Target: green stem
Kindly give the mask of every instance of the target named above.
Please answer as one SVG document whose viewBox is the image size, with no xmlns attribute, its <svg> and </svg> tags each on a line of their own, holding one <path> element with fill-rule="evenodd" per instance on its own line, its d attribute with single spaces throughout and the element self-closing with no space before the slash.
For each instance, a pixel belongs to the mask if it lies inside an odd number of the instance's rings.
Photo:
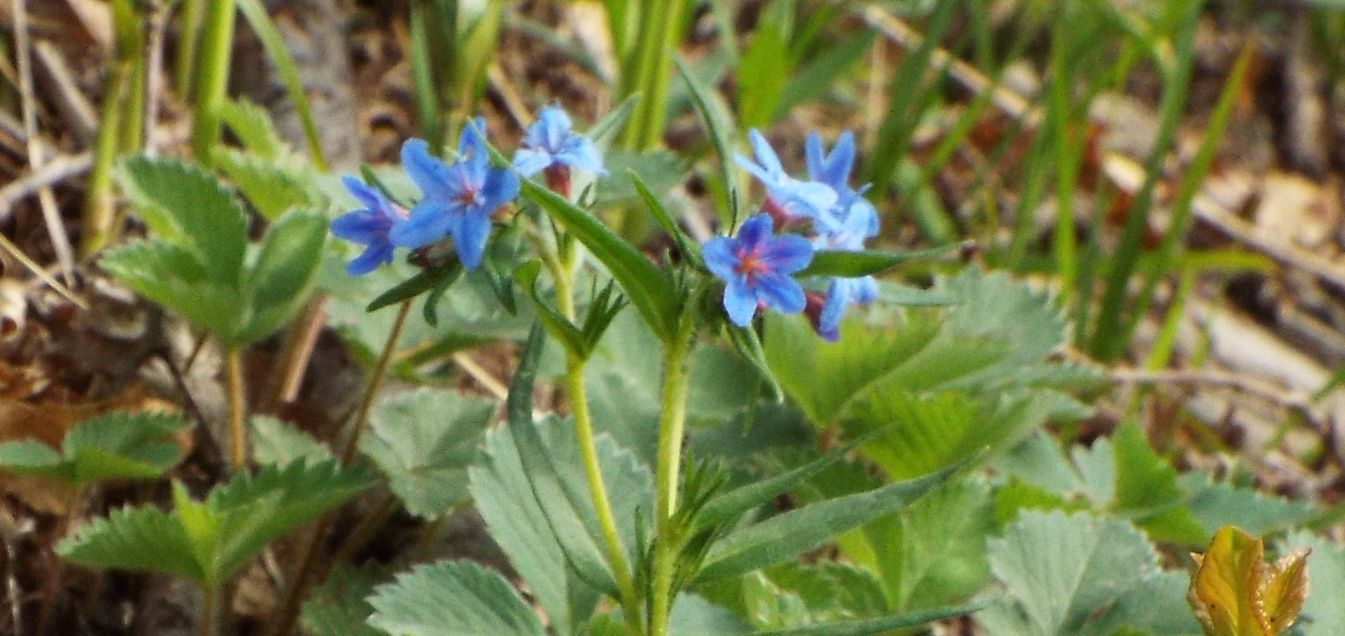
<svg viewBox="0 0 1345 636">
<path fill-rule="evenodd" d="M 242 372 L 241 356 L 239 348 L 233 347 L 228 350 L 226 354 L 230 411 L 230 425 L 232 444 L 231 462 L 234 472 L 243 470 L 246 460 L 246 437 L 244 422 L 246 408 Z"/>
<path fill-rule="evenodd" d="M 174 71 L 174 87 L 179 97 L 184 100 L 192 94 L 195 62 L 205 8 L 205 0 L 184 0 L 182 4 L 176 59 Z"/>
<path fill-rule="evenodd" d="M 220 111 L 226 97 L 235 19 L 235 0 L 210 0 L 202 43 L 198 74 L 200 83 L 197 87 L 192 135 L 193 152 L 198 161 L 209 165 L 211 152 L 218 139 L 220 130 Z"/>
<path fill-rule="evenodd" d="M 219 632 L 219 611 L 217 607 L 217 602 L 219 594 L 219 588 L 212 585 L 204 585 L 202 589 L 202 610 L 197 632 L 198 636 L 217 636 Z"/>
<path fill-rule="evenodd" d="M 673 593 L 673 579 L 679 545 L 675 540 L 673 522 L 676 511 L 687 396 L 689 385 L 688 363 L 692 342 L 691 320 L 683 315 L 678 334 L 665 346 L 665 366 L 661 402 L 656 483 L 656 495 L 657 533 L 654 545 L 653 580 L 649 635 L 654 636 L 666 636 Z"/>
<path fill-rule="evenodd" d="M 83 214 L 83 233 L 80 249 L 82 258 L 89 258 L 110 241 L 114 220 L 114 204 L 112 196 L 112 171 L 119 153 L 118 132 L 122 125 L 123 102 L 131 67 L 125 62 L 118 62 L 109 76 L 100 118 L 99 132 L 96 139 L 92 167 L 86 191 Z"/>
<path fill-rule="evenodd" d="M 644 5 L 640 10 L 640 23 L 634 57 L 624 65 L 621 82 L 625 95 L 642 92 L 642 97 L 630 124 L 623 131 L 622 146 L 629 150 L 646 150 L 657 146 L 662 138 L 664 121 L 666 117 L 668 91 L 672 56 L 685 20 L 685 0 L 655 0 Z"/>
<path fill-rule="evenodd" d="M 625 552 L 615 520 L 599 462 L 584 379 L 585 360 L 570 352 L 567 356 L 565 378 L 567 394 L 571 403 L 571 413 L 575 423 L 575 431 L 590 495 L 601 530 L 608 559 L 615 575 L 625 620 L 632 633 L 640 632 L 640 609 Z M 572 240 L 562 248 L 562 254 L 551 269 L 556 275 L 555 280 L 558 308 L 567 319 L 574 321 L 576 314 L 573 288 L 577 256 L 575 244 Z"/>
</svg>

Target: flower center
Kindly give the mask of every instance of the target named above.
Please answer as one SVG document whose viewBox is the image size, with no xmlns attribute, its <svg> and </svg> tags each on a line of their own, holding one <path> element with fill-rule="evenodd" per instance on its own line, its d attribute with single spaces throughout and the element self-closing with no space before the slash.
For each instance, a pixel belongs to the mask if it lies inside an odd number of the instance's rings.
<svg viewBox="0 0 1345 636">
<path fill-rule="evenodd" d="M 760 258 L 760 248 L 754 248 L 749 250 L 739 250 L 737 254 L 738 258 L 738 263 L 735 267 L 734 271 L 739 274 L 747 276 L 750 279 L 756 275 L 768 271 L 768 267 Z"/>
<path fill-rule="evenodd" d="M 465 188 L 458 194 L 458 202 L 466 207 L 473 207 L 481 204 L 481 194 L 479 190 L 470 188 Z"/>
</svg>

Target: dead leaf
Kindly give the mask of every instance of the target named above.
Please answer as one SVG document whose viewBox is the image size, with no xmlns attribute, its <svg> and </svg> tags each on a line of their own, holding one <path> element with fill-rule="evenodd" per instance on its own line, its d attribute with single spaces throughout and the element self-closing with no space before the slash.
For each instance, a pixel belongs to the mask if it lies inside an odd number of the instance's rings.
<svg viewBox="0 0 1345 636">
<path fill-rule="evenodd" d="M 1192 579 L 1188 600 L 1206 633 L 1212 636 L 1276 636 L 1294 624 L 1307 593 L 1306 550 L 1295 551 L 1270 566 L 1264 561 L 1264 542 L 1232 526 L 1225 526 L 1218 531 L 1204 555 L 1192 555 L 1198 567 Z"/>
</svg>

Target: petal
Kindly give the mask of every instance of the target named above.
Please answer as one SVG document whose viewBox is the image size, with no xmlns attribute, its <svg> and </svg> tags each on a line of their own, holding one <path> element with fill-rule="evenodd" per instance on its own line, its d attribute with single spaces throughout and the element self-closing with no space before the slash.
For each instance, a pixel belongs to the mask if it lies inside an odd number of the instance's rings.
<svg viewBox="0 0 1345 636">
<path fill-rule="evenodd" d="M 459 137 L 458 154 L 464 158 L 487 154 L 484 147 L 487 128 L 484 117 L 477 117 L 465 123 Z"/>
<path fill-rule="evenodd" d="M 428 142 L 418 139 L 410 139 L 404 143 L 401 152 L 401 158 L 402 164 L 408 175 L 426 197 L 435 196 L 442 192 L 449 187 L 449 166 L 439 159 L 430 154 Z"/>
<path fill-rule="evenodd" d="M 551 165 L 553 158 L 551 154 L 544 150 L 524 147 L 517 150 L 513 160 L 513 168 L 520 174 L 526 177 L 530 177 Z"/>
<path fill-rule="evenodd" d="M 741 327 L 748 327 L 751 323 L 752 319 L 756 312 L 758 305 L 756 294 L 743 276 L 735 276 L 730 278 L 726 286 L 723 299 L 723 305 L 727 314 L 732 322 Z"/>
<path fill-rule="evenodd" d="M 601 154 L 591 140 L 573 134 L 564 146 L 564 150 L 557 156 L 557 160 L 572 167 L 591 171 L 600 175 L 606 175 Z"/>
<path fill-rule="evenodd" d="M 550 106 L 540 112 L 538 118 L 542 140 L 542 147 L 554 153 L 559 152 L 563 146 L 567 136 L 571 134 L 572 124 L 567 114 L 560 107 Z"/>
<path fill-rule="evenodd" d="M 727 237 L 714 237 L 706 242 L 702 249 L 702 257 L 708 269 L 717 277 L 727 282 L 735 277 L 735 269 L 739 263 L 739 259 L 734 254 L 735 240 Z"/>
<path fill-rule="evenodd" d="M 819 332 L 824 333 L 830 332 L 838 334 L 840 325 L 850 301 L 852 286 L 850 279 L 835 278 L 829 287 L 827 300 L 823 306 L 819 320 Z"/>
<path fill-rule="evenodd" d="M 369 244 L 379 239 L 385 238 L 391 225 L 386 218 L 369 210 L 357 210 L 342 215 L 332 220 L 330 226 L 332 233 L 339 238 L 361 244 Z"/>
<path fill-rule="evenodd" d="M 413 208 L 410 219 L 394 224 L 388 235 L 392 245 L 414 249 L 439 241 L 447 235 L 452 218 L 461 214 L 437 201 L 431 200 L 424 200 Z"/>
<path fill-rule="evenodd" d="M 479 267 L 489 236 L 491 228 L 491 221 L 488 213 L 468 213 L 454 216 L 449 228 L 456 249 L 460 260 L 468 271 L 473 271 Z"/>
<path fill-rule="evenodd" d="M 801 182 L 795 181 L 791 184 L 790 193 L 793 198 L 802 201 L 811 206 L 820 214 L 829 210 L 834 206 L 838 199 L 838 193 L 831 187 L 821 182 Z"/>
<path fill-rule="evenodd" d="M 750 173 L 769 188 L 774 187 L 778 187 L 779 181 L 777 175 L 773 175 L 764 168 L 760 166 L 741 154 L 736 154 L 734 158 L 739 167 Z"/>
<path fill-rule="evenodd" d="M 873 276 L 865 276 L 854 280 L 853 287 L 853 301 L 857 304 L 862 305 L 866 305 L 877 299 L 879 295 L 879 291 L 876 280 Z"/>
<path fill-rule="evenodd" d="M 830 155 L 824 160 L 821 177 L 814 177 L 815 179 L 829 184 L 839 189 L 846 186 L 854 163 L 855 155 L 855 145 L 853 132 L 845 131 L 840 136 Z"/>
<path fill-rule="evenodd" d="M 763 135 L 756 129 L 750 129 L 749 134 L 749 140 L 755 154 L 757 161 L 767 173 L 773 176 L 780 176 L 786 173 L 777 155 Z"/>
<path fill-rule="evenodd" d="M 482 207 L 487 217 L 498 208 L 516 199 L 520 188 L 519 178 L 517 174 L 509 170 L 490 168 L 486 174 L 482 189 L 483 203 Z"/>
<path fill-rule="evenodd" d="M 822 175 L 825 171 L 825 157 L 824 150 L 820 136 L 816 131 L 808 133 L 805 143 L 805 152 L 806 166 L 810 180 L 822 180 Z"/>
<path fill-rule="evenodd" d="M 760 257 L 764 265 L 773 271 L 785 274 L 791 274 L 807 267 L 811 262 L 814 256 L 814 248 L 810 241 L 800 236 L 794 235 L 784 235 L 768 241 L 762 250 Z"/>
<path fill-rule="evenodd" d="M 806 297 L 800 284 L 790 276 L 774 272 L 766 272 L 756 276 L 755 280 L 757 296 L 770 307 L 782 313 L 801 313 L 806 305 Z"/>
<path fill-rule="evenodd" d="M 374 270 L 382 264 L 392 262 L 394 253 L 394 246 L 386 241 L 380 241 L 370 245 L 358 256 L 347 264 L 346 271 L 353 276 L 359 276 Z"/>
<path fill-rule="evenodd" d="M 385 207 L 387 202 L 380 192 L 352 175 L 343 175 L 341 179 L 343 184 L 349 193 L 367 209 L 376 211 Z"/>
<path fill-rule="evenodd" d="M 773 219 L 767 214 L 762 213 L 752 216 L 741 225 L 737 235 L 738 247 L 749 250 L 756 249 L 761 246 L 773 234 Z"/>
</svg>

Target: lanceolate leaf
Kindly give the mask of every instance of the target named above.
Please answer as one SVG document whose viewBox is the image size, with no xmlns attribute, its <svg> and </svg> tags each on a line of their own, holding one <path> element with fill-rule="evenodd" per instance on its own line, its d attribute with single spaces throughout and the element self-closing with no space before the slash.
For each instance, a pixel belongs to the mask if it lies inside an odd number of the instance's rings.
<svg viewBox="0 0 1345 636">
<path fill-rule="evenodd" d="M 390 289 L 377 297 L 368 304 L 366 310 L 371 312 L 416 296 L 445 284 L 445 281 L 453 282 L 462 274 L 463 270 L 460 263 L 454 258 L 451 262 L 422 270 L 412 277 Z"/>
<path fill-rule="evenodd" d="M 903 252 L 824 250 L 817 251 L 808 267 L 796 274 L 797 277 L 816 276 L 825 277 L 829 276 L 852 277 L 880 274 L 890 269 L 906 263 L 939 257 L 964 248 L 964 244 L 952 244 L 932 249 Z"/>
<path fill-rule="evenodd" d="M 949 478 L 961 466 L 955 466 L 920 478 L 888 485 L 871 491 L 835 498 L 784 513 L 729 534 L 711 548 L 704 566 L 694 579 L 700 583 L 733 576 L 790 559 L 864 523 L 895 512 Z"/>
<path fill-rule="evenodd" d="M 689 236 L 677 223 L 668 210 L 636 172 L 628 169 L 627 173 L 646 207 L 666 233 L 673 239 L 682 255 L 694 265 L 701 265 L 700 245 Z"/>
<path fill-rule="evenodd" d="M 689 89 L 698 114 L 718 154 L 722 178 L 727 192 L 726 211 L 723 221 L 732 229 L 736 226 L 739 215 L 739 197 L 734 159 L 734 141 L 737 133 L 730 110 L 718 93 L 698 79 L 685 65 L 680 59 L 674 59 L 679 73 Z"/>
<path fill-rule="evenodd" d="M 588 248 L 595 258 L 606 267 L 657 336 L 666 341 L 674 334 L 680 299 L 670 278 L 636 249 L 609 229 L 593 215 L 573 205 L 562 197 L 528 180 L 522 180 L 523 195 L 536 202 Z"/>
<path fill-rule="evenodd" d="M 539 319 L 549 335 L 560 343 L 571 354 L 582 360 L 587 359 L 591 351 L 589 343 L 583 333 L 573 323 L 539 296 L 536 286 L 537 279 L 540 273 L 541 265 L 540 261 L 531 261 L 518 267 L 514 273 L 514 278 L 527 294 L 534 304 Z"/>
<path fill-rule="evenodd" d="M 396 636 L 442 636 L 450 634 L 473 634 L 497 636 L 544 636 L 546 632 L 535 614 L 506 580 L 497 573 L 467 561 L 443 561 L 435 564 L 419 566 L 410 572 L 401 575 L 392 583 L 379 586 L 369 601 L 375 612 L 368 620 L 372 626 Z"/>
</svg>

